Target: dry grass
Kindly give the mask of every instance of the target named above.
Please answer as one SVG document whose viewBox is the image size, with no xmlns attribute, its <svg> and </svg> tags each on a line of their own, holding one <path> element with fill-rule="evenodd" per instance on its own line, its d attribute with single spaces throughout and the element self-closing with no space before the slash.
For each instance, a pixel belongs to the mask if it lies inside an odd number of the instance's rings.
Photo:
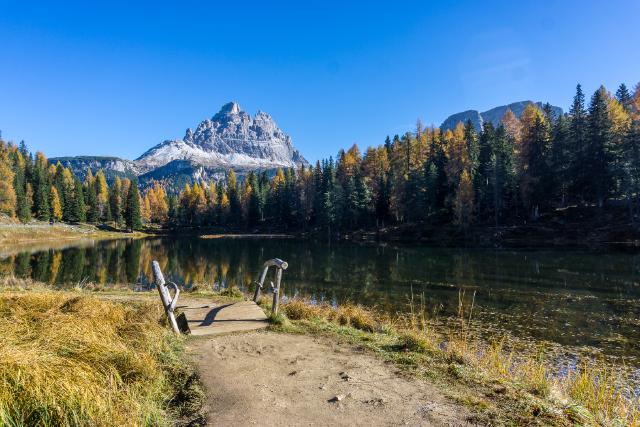
<svg viewBox="0 0 640 427">
<path fill-rule="evenodd" d="M 337 324 L 343 326 L 350 326 L 363 331 L 373 332 L 379 324 L 372 311 L 358 305 L 345 304 L 337 307 L 333 307 L 327 304 L 313 305 L 301 300 L 294 299 L 283 305 L 283 309 L 286 315 L 289 319 L 296 320 L 316 318 L 320 318 Z"/>
<path fill-rule="evenodd" d="M 0 425 L 15 426 L 38 425 L 42 426 L 73 425 L 166 425 L 172 423 L 168 408 L 172 407 L 174 417 L 197 410 L 199 391 L 195 374 L 184 363 L 180 341 L 159 322 L 162 314 L 159 305 L 142 302 L 119 303 L 71 293 L 32 291 L 0 294 Z"/>
<path fill-rule="evenodd" d="M 515 419 L 528 422 L 546 410 L 547 423 L 607 426 L 640 427 L 640 402 L 621 386 L 625 381 L 601 363 L 592 361 L 579 366 L 564 377 L 552 375 L 552 367 L 545 359 L 544 347 L 534 352 L 519 352 L 506 346 L 503 338 L 488 344 L 474 337 L 470 327 L 473 301 L 464 305 L 465 297 L 461 295 L 457 322 L 455 327 L 437 332 L 422 310 L 411 307 L 409 315 L 392 319 L 362 307 L 350 305 L 335 307 L 328 305 L 316 305 L 300 300 L 291 300 L 281 306 L 290 320 L 321 321 L 343 326 L 349 326 L 361 331 L 376 332 L 365 337 L 355 334 L 350 335 L 366 341 L 396 342 L 392 345 L 375 344 L 372 348 L 396 349 L 397 359 L 404 365 L 442 362 L 448 374 L 462 381 L 484 384 L 501 396 L 507 390 L 515 390 L 512 397 L 526 414 L 519 418 L 519 414 L 513 414 Z M 426 358 L 410 354 L 431 356 Z M 429 370 L 427 366 L 416 367 Z"/>
</svg>

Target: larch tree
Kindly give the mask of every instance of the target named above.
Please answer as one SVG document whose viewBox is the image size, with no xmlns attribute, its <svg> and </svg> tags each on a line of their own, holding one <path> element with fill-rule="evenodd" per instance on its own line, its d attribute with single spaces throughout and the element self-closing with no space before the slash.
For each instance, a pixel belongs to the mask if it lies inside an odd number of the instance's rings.
<svg viewBox="0 0 640 427">
<path fill-rule="evenodd" d="M 109 203 L 109 193 L 107 184 L 105 176 L 103 171 L 99 170 L 96 174 L 94 183 L 95 191 L 96 202 L 97 220 L 105 222 L 111 220 L 111 215 Z"/>
<path fill-rule="evenodd" d="M 15 216 L 16 198 L 16 194 L 13 186 L 14 178 L 14 173 L 11 164 L 7 147 L 4 142 L 0 141 L 0 212 L 13 218 Z"/>
<path fill-rule="evenodd" d="M 61 221 L 63 216 L 62 206 L 58 192 L 56 186 L 51 186 L 49 203 L 51 208 L 51 218 L 57 221 Z"/>
</svg>

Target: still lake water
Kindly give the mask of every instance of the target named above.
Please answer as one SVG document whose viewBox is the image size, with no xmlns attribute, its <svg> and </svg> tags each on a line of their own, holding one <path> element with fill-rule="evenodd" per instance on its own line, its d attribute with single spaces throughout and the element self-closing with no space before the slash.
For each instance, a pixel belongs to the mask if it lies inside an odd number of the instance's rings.
<svg viewBox="0 0 640 427">
<path fill-rule="evenodd" d="M 585 350 L 617 358 L 622 357 L 636 367 L 640 365 L 640 254 L 632 252 L 595 252 L 571 250 L 499 250 L 345 243 L 327 245 L 311 241 L 256 239 L 211 239 L 166 237 L 137 240 L 123 240 L 88 242 L 60 249 L 40 249 L 15 253 L 6 249 L 0 257 L 0 274 L 34 278 L 57 287 L 80 283 L 128 283 L 134 289 L 151 289 L 151 260 L 158 259 L 167 278 L 188 288 L 195 285 L 219 289 L 234 285 L 246 290 L 257 277 L 263 261 L 277 256 L 290 264 L 283 277 L 284 295 L 289 298 L 296 296 L 337 304 L 347 301 L 369 305 L 392 312 L 407 311 L 412 294 L 415 301 L 424 300 L 429 312 L 443 318 L 456 313 L 460 291 L 464 290 L 468 306 L 475 290 L 474 318 L 484 330 L 503 331 L 525 341 L 544 341 L 570 348 Z"/>
</svg>

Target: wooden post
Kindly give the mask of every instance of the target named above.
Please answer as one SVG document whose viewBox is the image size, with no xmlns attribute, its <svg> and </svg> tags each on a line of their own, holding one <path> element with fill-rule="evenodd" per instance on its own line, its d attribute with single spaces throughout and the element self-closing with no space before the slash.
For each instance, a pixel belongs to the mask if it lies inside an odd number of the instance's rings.
<svg viewBox="0 0 640 427">
<path fill-rule="evenodd" d="M 276 277 L 276 286 L 274 290 L 273 294 L 272 314 L 277 315 L 278 314 L 279 302 L 280 287 L 283 269 L 281 268 L 277 268 Z"/>
<path fill-rule="evenodd" d="M 279 300 L 281 280 L 283 271 L 288 268 L 288 263 L 278 258 L 268 260 L 264 263 L 262 273 L 259 281 L 256 286 L 256 290 L 254 294 L 254 302 L 257 302 L 264 284 L 265 279 L 269 269 L 272 266 L 276 268 L 276 286 L 274 287 L 272 282 L 273 293 L 272 314 L 277 314 L 279 305 Z"/>
<path fill-rule="evenodd" d="M 260 293 L 263 287 L 264 281 L 266 277 L 268 270 L 269 266 L 265 265 L 262 272 L 259 282 L 257 282 L 256 289 L 254 295 L 253 301 L 257 303 L 260 296 Z"/>
<path fill-rule="evenodd" d="M 180 331 L 176 321 L 174 313 L 173 313 L 179 292 L 178 286 L 174 285 L 175 289 L 175 294 L 173 300 L 170 297 L 169 291 L 165 285 L 165 280 L 164 278 L 158 262 L 154 260 L 152 263 L 152 268 L 154 276 L 154 281 L 158 290 L 165 312 L 174 332 L 179 335 Z"/>
</svg>

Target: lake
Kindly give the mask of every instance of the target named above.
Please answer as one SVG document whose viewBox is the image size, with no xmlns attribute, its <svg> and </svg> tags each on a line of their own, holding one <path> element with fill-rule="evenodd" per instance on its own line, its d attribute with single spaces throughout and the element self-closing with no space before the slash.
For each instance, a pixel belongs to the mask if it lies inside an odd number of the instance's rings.
<svg viewBox="0 0 640 427">
<path fill-rule="evenodd" d="M 0 264 L 0 274 L 31 278 L 59 287 L 92 282 L 102 284 L 127 283 L 136 290 L 151 289 L 151 260 L 158 259 L 167 278 L 188 288 L 195 285 L 217 289 L 235 285 L 246 291 L 257 278 L 263 261 L 277 256 L 290 264 L 283 277 L 283 295 L 288 298 L 301 297 L 337 304 L 347 301 L 369 305 L 390 312 L 408 311 L 412 295 L 416 305 L 421 300 L 431 315 L 443 318 L 456 314 L 459 296 L 463 290 L 467 306 L 474 300 L 473 320 L 481 330 L 494 333 L 506 332 L 525 341 L 544 341 L 567 348 L 602 354 L 615 358 L 623 357 L 633 365 L 640 367 L 640 255 L 634 252 L 559 250 L 497 250 L 345 243 L 327 244 L 289 239 L 212 239 L 163 237 L 138 240 L 119 240 L 81 243 L 62 248 L 41 248 L 15 253 L 5 247 Z"/>
</svg>

